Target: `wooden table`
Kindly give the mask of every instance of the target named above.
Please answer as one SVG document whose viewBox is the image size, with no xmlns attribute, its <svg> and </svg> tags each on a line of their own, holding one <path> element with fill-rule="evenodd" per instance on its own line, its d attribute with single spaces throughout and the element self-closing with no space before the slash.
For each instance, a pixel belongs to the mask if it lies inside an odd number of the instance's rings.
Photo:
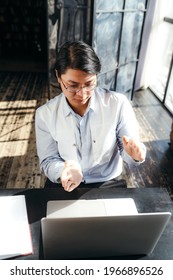
<svg viewBox="0 0 173 280">
<path fill-rule="evenodd" d="M 28 189 L 24 190 L 20 189 L 0 189 L 0 196 L 17 195 L 25 195 L 29 221 L 31 230 L 34 251 L 33 255 L 23 256 L 15 259 L 24 259 L 31 260 L 42 259 L 42 246 L 40 226 L 40 221 L 42 217 L 46 216 L 46 208 L 48 200 L 61 199 L 91 199 L 114 198 L 125 198 L 129 197 L 133 198 L 136 204 L 138 211 L 142 213 L 146 212 L 150 212 L 169 211 L 173 214 L 173 203 L 165 189 L 159 188 L 131 188 L 133 189 L 115 187 L 107 188 L 101 188 L 93 187 L 90 184 L 90 188 L 76 188 L 72 193 L 65 192 L 62 188 L 42 189 Z M 153 252 L 150 256 L 145 256 L 137 257 L 131 256 L 126 259 L 153 259 L 157 260 L 162 259 L 173 259 L 173 215 L 170 221 Z"/>
</svg>

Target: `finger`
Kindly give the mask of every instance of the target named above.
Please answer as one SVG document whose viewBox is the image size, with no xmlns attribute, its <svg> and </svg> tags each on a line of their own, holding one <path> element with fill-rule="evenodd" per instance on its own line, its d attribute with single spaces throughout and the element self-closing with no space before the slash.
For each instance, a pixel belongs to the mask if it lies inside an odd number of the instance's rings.
<svg viewBox="0 0 173 280">
<path fill-rule="evenodd" d="M 68 180 L 65 186 L 65 188 L 68 192 L 69 188 L 73 185 L 73 182 L 70 180 Z"/>
<path fill-rule="evenodd" d="M 77 184 L 70 181 L 69 181 L 65 187 L 64 190 L 70 192 L 74 190 L 78 185 Z"/>
<path fill-rule="evenodd" d="M 62 176 L 61 179 L 61 183 L 64 189 L 65 188 L 69 186 L 67 185 L 68 183 L 71 179 L 71 175 L 65 175 L 67 176 Z"/>
<path fill-rule="evenodd" d="M 127 145 L 129 141 L 129 137 L 125 136 L 123 136 L 122 139 L 124 145 Z"/>
<path fill-rule="evenodd" d="M 137 152 L 136 156 L 138 161 L 143 161 L 145 158 L 145 154 L 143 150 L 139 149 Z"/>
<path fill-rule="evenodd" d="M 72 183 L 69 188 L 68 191 L 69 192 L 73 191 L 77 186 L 77 185 L 78 184 Z"/>
<path fill-rule="evenodd" d="M 131 139 L 130 138 L 129 145 L 129 146 L 131 150 L 133 153 L 137 153 L 139 150 L 139 148 L 137 144 Z"/>
<path fill-rule="evenodd" d="M 135 152 L 139 151 L 139 144 L 132 139 L 130 139 L 129 142 L 129 146 L 131 149 L 132 150 Z"/>
<path fill-rule="evenodd" d="M 133 157 L 134 159 L 139 161 L 143 161 L 145 157 L 145 155 L 144 151 L 141 146 L 136 143 L 132 140 L 130 144 L 130 145 L 132 151 Z"/>
</svg>

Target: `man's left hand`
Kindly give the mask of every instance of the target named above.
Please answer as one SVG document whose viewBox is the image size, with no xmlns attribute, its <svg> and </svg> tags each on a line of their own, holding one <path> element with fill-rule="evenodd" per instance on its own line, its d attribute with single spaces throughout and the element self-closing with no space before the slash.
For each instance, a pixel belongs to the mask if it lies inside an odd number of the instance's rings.
<svg viewBox="0 0 173 280">
<path fill-rule="evenodd" d="M 129 139 L 127 136 L 123 136 L 122 138 L 123 144 L 124 149 L 129 156 L 130 156 L 135 160 L 141 162 L 145 160 L 146 151 L 142 143 L 133 139 Z"/>
</svg>

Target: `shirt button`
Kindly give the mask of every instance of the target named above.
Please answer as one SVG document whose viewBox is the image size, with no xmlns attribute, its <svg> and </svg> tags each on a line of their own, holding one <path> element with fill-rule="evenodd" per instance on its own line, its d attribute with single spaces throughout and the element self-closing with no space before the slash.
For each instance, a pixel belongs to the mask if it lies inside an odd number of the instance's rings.
<svg viewBox="0 0 173 280">
<path fill-rule="evenodd" d="M 96 140 L 93 140 L 93 143 L 96 143 Z"/>
</svg>

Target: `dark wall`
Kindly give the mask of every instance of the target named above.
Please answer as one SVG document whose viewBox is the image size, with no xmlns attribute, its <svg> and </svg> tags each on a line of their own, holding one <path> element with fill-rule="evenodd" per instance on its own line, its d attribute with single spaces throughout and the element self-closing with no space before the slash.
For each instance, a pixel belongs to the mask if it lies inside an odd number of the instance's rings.
<svg viewBox="0 0 173 280">
<path fill-rule="evenodd" d="M 0 58 L 7 59 L 29 59 L 34 61 L 47 60 L 47 0 L 6 0 L 4 1 L 0 0 Z"/>
</svg>

